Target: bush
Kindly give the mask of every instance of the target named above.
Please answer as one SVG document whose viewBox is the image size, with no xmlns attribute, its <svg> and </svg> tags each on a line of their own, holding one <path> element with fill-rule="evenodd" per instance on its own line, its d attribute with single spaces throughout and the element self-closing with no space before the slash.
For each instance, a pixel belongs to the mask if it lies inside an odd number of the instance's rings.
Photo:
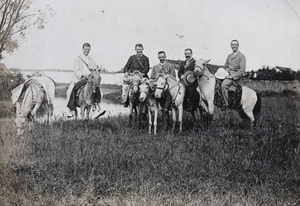
<svg viewBox="0 0 300 206">
<path fill-rule="evenodd" d="M 11 91 L 19 85 L 23 83 L 25 81 L 21 73 L 19 72 L 11 72 L 7 74 L 6 73 L 2 79 L 1 77 L 0 84 L 0 92 L 1 90 L 0 97 L 0 101 L 10 100 L 11 98 Z"/>
</svg>

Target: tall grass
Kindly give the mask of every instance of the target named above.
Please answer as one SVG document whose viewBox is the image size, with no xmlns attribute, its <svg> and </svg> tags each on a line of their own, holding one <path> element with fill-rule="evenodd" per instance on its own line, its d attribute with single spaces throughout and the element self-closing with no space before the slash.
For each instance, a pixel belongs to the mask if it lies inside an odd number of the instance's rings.
<svg viewBox="0 0 300 206">
<path fill-rule="evenodd" d="M 38 124 L 31 133 L 27 133 L 23 138 L 16 138 L 12 119 L 1 120 L 0 155 L 0 205 L 293 205 L 300 204 L 300 146 L 299 142 L 300 124 L 299 118 L 300 100 L 298 94 L 288 94 L 284 95 L 272 95 L 262 98 L 263 105 L 260 120 L 254 130 L 249 129 L 249 122 L 245 122 L 239 118 L 237 112 L 231 111 L 221 112 L 217 111 L 211 128 L 205 129 L 199 126 L 200 122 L 193 123 L 189 114 L 184 115 L 184 131 L 182 135 L 173 134 L 168 131 L 163 131 L 161 122 L 157 136 L 147 134 L 147 126 L 140 130 L 128 127 L 128 117 L 124 116 L 105 118 L 95 121 L 57 121 L 50 125 Z"/>
</svg>

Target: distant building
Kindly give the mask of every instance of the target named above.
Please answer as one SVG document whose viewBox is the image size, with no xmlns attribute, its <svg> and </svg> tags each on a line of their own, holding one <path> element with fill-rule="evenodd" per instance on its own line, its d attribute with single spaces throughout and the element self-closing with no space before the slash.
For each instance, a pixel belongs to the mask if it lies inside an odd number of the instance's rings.
<svg viewBox="0 0 300 206">
<path fill-rule="evenodd" d="M 275 66 L 277 67 L 273 67 L 278 71 L 281 72 L 285 72 L 292 73 L 292 69 L 287 67 Z"/>
</svg>

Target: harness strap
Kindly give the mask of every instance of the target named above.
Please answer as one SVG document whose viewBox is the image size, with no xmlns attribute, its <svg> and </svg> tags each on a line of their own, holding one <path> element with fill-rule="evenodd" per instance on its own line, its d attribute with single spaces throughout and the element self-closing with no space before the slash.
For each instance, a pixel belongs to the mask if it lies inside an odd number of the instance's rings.
<svg viewBox="0 0 300 206">
<path fill-rule="evenodd" d="M 172 103 L 174 104 L 176 99 L 178 95 L 180 90 L 180 85 L 178 81 L 178 85 L 177 83 L 178 87 L 178 89 L 176 95 L 174 99 L 172 99 Z M 176 86 L 175 84 L 172 88 L 169 88 L 169 91 Z"/>
</svg>

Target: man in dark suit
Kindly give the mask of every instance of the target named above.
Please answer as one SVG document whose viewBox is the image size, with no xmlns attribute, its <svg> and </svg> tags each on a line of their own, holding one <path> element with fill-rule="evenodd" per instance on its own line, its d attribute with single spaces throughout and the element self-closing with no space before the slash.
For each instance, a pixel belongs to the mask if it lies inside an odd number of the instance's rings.
<svg viewBox="0 0 300 206">
<path fill-rule="evenodd" d="M 131 56 L 130 57 L 127 62 L 124 68 L 124 77 L 127 78 L 129 73 L 131 73 L 135 71 L 138 71 L 142 73 L 143 77 L 149 78 L 147 74 L 149 70 L 149 61 L 148 57 L 143 54 L 143 45 L 141 44 L 136 44 L 135 46 L 136 54 Z M 127 101 L 129 86 L 128 84 L 123 84 L 122 87 L 122 103 L 124 103 L 124 106 L 127 107 L 128 105 L 128 101 Z"/>
<path fill-rule="evenodd" d="M 230 74 L 226 76 L 221 85 L 222 95 L 224 99 L 224 104 L 222 108 L 221 106 L 222 111 L 228 107 L 228 91 L 235 91 L 236 87 L 235 87 L 239 82 L 240 78 L 242 77 L 245 72 L 246 66 L 246 60 L 244 55 L 238 50 L 239 44 L 240 43 L 236 40 L 232 40 L 231 42 L 231 46 L 233 53 L 229 54 L 225 63 L 224 69 Z"/>
<path fill-rule="evenodd" d="M 180 80 L 181 81 L 185 84 L 186 88 L 186 91 L 184 105 L 186 107 L 187 111 L 191 111 L 196 110 L 199 97 L 199 95 L 196 89 L 198 85 L 196 79 L 194 82 L 190 82 L 184 81 L 185 73 L 190 71 L 192 72 L 194 71 L 195 63 L 195 59 L 191 56 L 193 55 L 192 50 L 193 49 L 187 48 L 184 52 L 186 59 L 186 60 L 181 63 L 180 68 L 178 72 L 178 76 Z"/>
</svg>

